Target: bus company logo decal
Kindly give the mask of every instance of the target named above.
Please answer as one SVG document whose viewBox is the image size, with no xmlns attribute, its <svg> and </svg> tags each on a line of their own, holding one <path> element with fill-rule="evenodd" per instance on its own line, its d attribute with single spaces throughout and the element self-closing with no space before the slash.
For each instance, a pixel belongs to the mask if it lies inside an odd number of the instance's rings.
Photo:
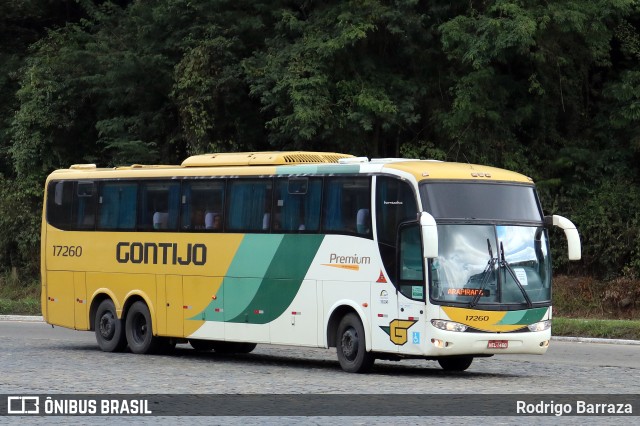
<svg viewBox="0 0 640 426">
<path fill-rule="evenodd" d="M 389 324 L 389 326 L 379 326 L 383 331 L 389 335 L 391 341 L 395 344 L 401 346 L 407 342 L 408 338 L 408 329 L 412 326 L 418 321 L 412 320 L 393 319 Z"/>
<path fill-rule="evenodd" d="M 146 242 L 118 242 L 116 245 L 116 259 L 118 263 L 149 264 L 176 265 L 181 265 L 185 266 L 191 264 L 199 266 L 205 265 L 207 260 L 207 248 L 205 244 L 194 244 L 190 243 L 185 245 L 167 242 L 156 243 Z"/>
<path fill-rule="evenodd" d="M 335 253 L 331 253 L 329 257 L 329 263 L 325 263 L 321 266 L 326 266 L 356 271 L 360 271 L 360 265 L 371 264 L 371 258 L 368 256 L 359 256 L 356 254 L 348 256 L 339 255 Z"/>
</svg>

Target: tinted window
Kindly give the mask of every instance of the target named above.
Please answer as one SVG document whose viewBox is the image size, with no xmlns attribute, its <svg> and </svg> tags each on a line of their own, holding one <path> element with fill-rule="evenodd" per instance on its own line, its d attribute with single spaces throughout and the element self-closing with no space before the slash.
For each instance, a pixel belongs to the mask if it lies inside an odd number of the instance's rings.
<svg viewBox="0 0 640 426">
<path fill-rule="evenodd" d="M 47 218 L 50 224 L 61 229 L 69 229 L 74 225 L 73 216 L 73 204 L 75 188 L 75 182 L 71 181 L 50 182 L 48 189 L 48 195 Z"/>
<path fill-rule="evenodd" d="M 97 204 L 97 191 L 96 184 L 91 181 L 79 181 L 77 184 L 76 198 L 75 202 L 76 220 L 75 222 L 78 229 L 93 229 L 95 226 L 95 216 Z"/>
<path fill-rule="evenodd" d="M 421 184 L 420 191 L 424 204 L 424 209 L 438 219 L 479 219 L 525 221 L 538 222 L 542 221 L 542 216 L 533 187 L 518 185 L 479 183 L 446 183 L 435 182 Z"/>
<path fill-rule="evenodd" d="M 383 177 L 378 177 L 376 184 L 376 211 L 377 233 L 378 240 L 383 243 L 395 246 L 397 235 L 397 230 L 400 223 L 410 220 L 416 220 L 417 216 L 417 205 L 413 191 L 408 183 L 395 178 Z"/>
<path fill-rule="evenodd" d="M 349 233 L 371 238 L 371 206 L 370 177 L 330 177 L 325 179 L 325 187 L 323 203 L 323 228 L 326 232 Z"/>
<path fill-rule="evenodd" d="M 409 225 L 404 225 L 400 228 L 399 239 L 400 248 L 399 253 L 399 288 L 402 294 L 411 299 L 424 300 L 424 273 L 422 252 L 421 247 L 420 228 L 418 224 L 411 224 Z"/>
<path fill-rule="evenodd" d="M 105 182 L 100 186 L 99 207 L 99 214 L 98 229 L 117 229 L 128 230 L 135 229 L 136 222 L 137 200 L 137 184 L 130 182 Z"/>
<path fill-rule="evenodd" d="M 318 231 L 320 226 L 320 219 L 322 188 L 322 178 L 293 177 L 277 179 L 276 184 L 274 203 L 274 209 L 273 232 L 291 232 Z"/>
<path fill-rule="evenodd" d="M 140 205 L 138 211 L 138 229 L 143 230 L 176 230 L 178 221 L 179 209 L 180 183 L 173 181 L 146 181 L 140 183 Z"/>
<path fill-rule="evenodd" d="M 93 229 L 95 224 L 96 193 L 95 184 L 91 181 L 61 181 L 50 183 L 48 188 L 47 219 L 50 224 L 58 228 L 67 230 L 80 229 Z"/>
<path fill-rule="evenodd" d="M 270 227 L 271 211 L 271 201 L 272 183 L 271 179 L 235 179 L 229 181 L 229 199 L 227 221 L 226 220 L 228 230 L 237 231 L 269 231 Z"/>
<path fill-rule="evenodd" d="M 182 209 L 182 228 L 188 230 L 206 230 L 212 232 L 222 232 L 225 182 L 222 178 L 217 180 L 191 181 L 185 181 L 183 184 Z"/>
</svg>

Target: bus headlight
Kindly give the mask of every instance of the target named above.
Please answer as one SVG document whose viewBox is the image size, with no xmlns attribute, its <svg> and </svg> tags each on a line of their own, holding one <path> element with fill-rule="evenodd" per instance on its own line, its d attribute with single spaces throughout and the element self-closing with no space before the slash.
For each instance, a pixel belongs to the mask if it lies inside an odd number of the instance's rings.
<svg viewBox="0 0 640 426">
<path fill-rule="evenodd" d="M 544 331 L 550 328 L 551 326 L 551 320 L 546 320 L 544 321 L 539 322 L 529 325 L 528 324 L 528 329 L 533 332 L 537 332 Z"/>
<path fill-rule="evenodd" d="M 432 325 L 437 328 L 442 330 L 449 331 L 464 332 L 467 328 L 467 326 L 456 322 L 443 320 L 431 320 Z"/>
</svg>

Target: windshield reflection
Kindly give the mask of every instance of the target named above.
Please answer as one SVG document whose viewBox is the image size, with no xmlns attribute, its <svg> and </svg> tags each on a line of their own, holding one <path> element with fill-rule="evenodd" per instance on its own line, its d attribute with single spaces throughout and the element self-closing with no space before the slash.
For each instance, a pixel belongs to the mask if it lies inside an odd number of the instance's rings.
<svg viewBox="0 0 640 426">
<path fill-rule="evenodd" d="M 522 304 L 527 302 L 524 291 L 532 303 L 546 302 L 550 300 L 550 261 L 546 234 L 542 228 L 525 226 L 462 225 L 438 225 L 440 255 L 431 261 L 431 276 L 430 291 L 431 299 L 436 301 L 462 303 L 471 305 L 496 304 Z M 504 251 L 504 260 L 510 267 L 511 271 L 504 265 L 500 266 L 501 254 L 501 246 Z"/>
</svg>

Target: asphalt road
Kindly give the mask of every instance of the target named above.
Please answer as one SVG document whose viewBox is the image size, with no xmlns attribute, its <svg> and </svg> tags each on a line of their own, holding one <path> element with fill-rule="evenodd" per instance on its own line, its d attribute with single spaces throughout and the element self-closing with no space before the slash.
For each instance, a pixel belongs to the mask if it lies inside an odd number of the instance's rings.
<svg viewBox="0 0 640 426">
<path fill-rule="evenodd" d="M 129 353 L 104 353 L 100 351 L 91 332 L 81 332 L 50 326 L 40 322 L 0 321 L 0 394 L 48 394 L 65 393 L 98 394 L 383 394 L 542 394 L 640 394 L 640 345 L 623 345 L 553 341 L 547 353 L 542 356 L 506 355 L 476 360 L 465 373 L 445 373 L 434 361 L 408 360 L 399 362 L 376 361 L 373 372 L 365 375 L 348 374 L 341 370 L 336 359 L 335 350 L 259 345 L 253 353 L 245 355 L 222 355 L 214 353 L 197 353 L 187 345 L 179 345 L 172 355 L 137 355 Z M 612 419 L 606 423 L 628 424 L 629 417 Z M 455 417 L 455 423 L 472 423 L 478 419 Z M 423 420 L 410 417 L 408 421 L 394 423 L 423 424 Z M 535 418 L 527 417 L 518 423 L 536 423 Z M 349 424 L 360 423 L 357 417 L 347 417 Z M 577 425 L 588 419 L 574 417 Z M 372 419 L 364 417 L 363 423 L 370 424 Z M 324 424 L 322 418 L 311 423 Z M 441 419 L 437 423 L 450 423 Z"/>
</svg>

